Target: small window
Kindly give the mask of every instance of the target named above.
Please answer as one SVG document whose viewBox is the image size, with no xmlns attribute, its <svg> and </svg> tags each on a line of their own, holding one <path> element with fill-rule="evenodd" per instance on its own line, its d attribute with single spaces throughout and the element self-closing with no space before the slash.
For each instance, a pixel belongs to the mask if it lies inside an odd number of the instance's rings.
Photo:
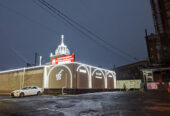
<svg viewBox="0 0 170 116">
<path fill-rule="evenodd" d="M 27 87 L 25 87 L 20 90 L 25 90 L 29 88 Z"/>
<path fill-rule="evenodd" d="M 148 73 L 148 76 L 152 76 L 152 73 Z"/>
</svg>

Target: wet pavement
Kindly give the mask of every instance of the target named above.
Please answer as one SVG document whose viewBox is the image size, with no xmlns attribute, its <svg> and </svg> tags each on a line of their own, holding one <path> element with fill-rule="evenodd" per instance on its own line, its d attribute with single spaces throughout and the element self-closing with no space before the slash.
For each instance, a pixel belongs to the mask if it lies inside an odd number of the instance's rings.
<svg viewBox="0 0 170 116">
<path fill-rule="evenodd" d="M 0 116 L 170 116 L 170 94 L 166 93 L 157 93 L 159 92 L 153 93 L 147 92 L 143 93 L 139 92 L 104 92 L 100 93 L 95 93 L 76 95 L 50 96 L 52 95 L 35 96 L 20 98 L 11 98 L 8 96 L 0 96 Z"/>
</svg>

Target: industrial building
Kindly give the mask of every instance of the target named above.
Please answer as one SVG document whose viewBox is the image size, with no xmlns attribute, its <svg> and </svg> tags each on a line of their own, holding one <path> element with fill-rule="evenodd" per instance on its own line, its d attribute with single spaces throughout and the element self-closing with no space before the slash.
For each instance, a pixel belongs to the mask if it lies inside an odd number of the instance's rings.
<svg viewBox="0 0 170 116">
<path fill-rule="evenodd" d="M 115 69 L 117 76 L 117 80 L 132 80 L 139 79 L 143 81 L 146 85 L 148 89 L 157 89 L 162 88 L 167 89 L 169 82 L 169 87 L 170 85 L 170 76 L 169 78 L 170 70 L 170 21 L 170 0 L 150 0 L 151 8 L 153 16 L 154 25 L 156 34 L 150 33 L 152 34 L 148 34 L 146 29 L 146 36 L 145 36 L 147 48 L 148 56 L 148 60 L 142 61 L 137 62 L 123 66 L 117 67 Z M 165 87 L 160 87 L 160 84 L 164 86 Z"/>
<path fill-rule="evenodd" d="M 146 84 L 148 90 L 149 89 L 153 89 L 166 90 L 166 92 L 169 86 L 170 88 L 170 76 L 169 78 L 170 72 L 170 29 L 170 1 L 168 0 L 150 0 L 151 4 L 152 12 L 154 21 L 155 31 L 157 33 L 148 35 L 146 31 L 146 39 L 148 54 L 150 65 L 150 66 L 141 70 L 143 73 L 143 79 Z"/>
<path fill-rule="evenodd" d="M 133 80 L 138 79 L 142 80 L 143 78 L 143 73 L 139 70 L 142 69 L 148 66 L 148 61 L 146 60 L 143 61 L 141 61 L 130 64 L 117 67 L 115 69 L 117 80 Z"/>
<path fill-rule="evenodd" d="M 45 65 L 36 66 L 32 67 L 27 67 L 18 69 L 2 71 L 0 73 L 0 93 L 8 93 L 14 90 L 19 89 L 25 86 L 38 86 L 45 89 L 56 88 L 81 88 L 88 89 L 92 88 L 99 89 L 111 89 L 116 88 L 116 73 L 113 71 L 81 63 L 77 62 L 74 61 L 74 54 L 70 54 L 70 52 L 66 45 L 64 43 L 64 36 L 62 36 L 62 41 L 61 43 L 56 50 L 54 55 L 53 56 L 52 52 L 50 56 L 51 60 L 50 64 L 48 63 Z"/>
<path fill-rule="evenodd" d="M 148 61 L 146 60 L 142 61 L 141 61 L 126 65 L 117 67 L 115 69 L 117 80 L 117 88 L 124 88 L 126 85 L 126 89 L 130 89 L 134 88 L 135 89 L 139 89 L 140 87 L 140 85 L 143 79 L 143 74 L 141 70 L 139 69 L 142 69 L 148 66 Z"/>
<path fill-rule="evenodd" d="M 155 31 L 157 33 L 148 35 L 146 31 L 146 41 L 148 53 L 149 60 L 152 65 L 157 66 L 159 65 L 164 66 L 170 65 L 170 1 L 168 0 L 150 0 L 151 4 L 152 11 L 154 23 Z"/>
</svg>

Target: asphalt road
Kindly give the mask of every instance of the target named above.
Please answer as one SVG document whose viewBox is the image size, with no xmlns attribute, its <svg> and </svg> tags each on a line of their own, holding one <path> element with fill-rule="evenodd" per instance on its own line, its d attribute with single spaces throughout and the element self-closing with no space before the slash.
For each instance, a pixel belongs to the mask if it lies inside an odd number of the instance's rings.
<svg viewBox="0 0 170 116">
<path fill-rule="evenodd" d="M 166 93 L 152 93 L 146 92 L 148 93 L 134 92 L 104 92 L 100 93 L 93 93 L 89 94 L 73 95 L 55 96 L 47 95 L 39 96 L 35 96 L 20 98 L 11 98 L 8 96 L 0 96 L 0 116 L 170 116 L 170 94 Z"/>
</svg>

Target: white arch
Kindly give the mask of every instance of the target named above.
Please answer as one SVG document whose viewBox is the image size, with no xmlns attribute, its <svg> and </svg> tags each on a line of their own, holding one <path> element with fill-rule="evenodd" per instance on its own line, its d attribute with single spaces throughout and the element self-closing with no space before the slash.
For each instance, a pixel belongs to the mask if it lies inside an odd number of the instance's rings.
<svg viewBox="0 0 170 116">
<path fill-rule="evenodd" d="M 47 77 L 48 77 L 48 81 L 49 81 L 49 76 L 52 70 L 57 67 L 62 66 L 64 67 L 69 71 L 70 75 L 70 88 L 72 88 L 72 73 L 68 66 L 60 64 L 58 64 L 56 65 L 50 69 Z M 48 82 L 48 83 L 49 83 L 50 82 Z"/>
<path fill-rule="evenodd" d="M 115 89 L 117 85 L 115 84 L 117 84 L 116 80 L 117 82 L 116 78 L 116 74 L 117 73 L 113 72 L 112 73 L 114 80 L 114 87 Z"/>
<path fill-rule="evenodd" d="M 82 67 L 83 67 L 87 70 L 88 76 L 88 88 L 90 85 L 90 73 L 87 67 L 88 66 L 86 66 L 82 64 L 78 66 L 76 71 L 77 71 Z"/>
<path fill-rule="evenodd" d="M 97 68 L 93 71 L 92 75 L 92 77 L 97 70 L 101 72 L 104 78 L 104 87 L 107 88 L 107 83 L 106 78 L 102 70 Z"/>
<path fill-rule="evenodd" d="M 105 79 L 105 76 L 102 70 L 98 69 L 95 69 L 92 74 L 92 77 L 97 70 L 101 72 Z"/>
<path fill-rule="evenodd" d="M 115 89 L 116 87 L 116 83 L 115 72 L 113 75 L 113 72 L 109 71 L 106 73 L 106 77 L 109 75 L 107 74 L 111 74 L 113 78 L 113 80 L 114 82 L 113 81 L 114 87 Z"/>
<path fill-rule="evenodd" d="M 87 70 L 88 76 L 89 79 L 89 71 L 87 67 L 88 66 L 83 65 L 79 65 L 76 71 L 77 71 L 82 67 L 83 67 Z"/>
</svg>

